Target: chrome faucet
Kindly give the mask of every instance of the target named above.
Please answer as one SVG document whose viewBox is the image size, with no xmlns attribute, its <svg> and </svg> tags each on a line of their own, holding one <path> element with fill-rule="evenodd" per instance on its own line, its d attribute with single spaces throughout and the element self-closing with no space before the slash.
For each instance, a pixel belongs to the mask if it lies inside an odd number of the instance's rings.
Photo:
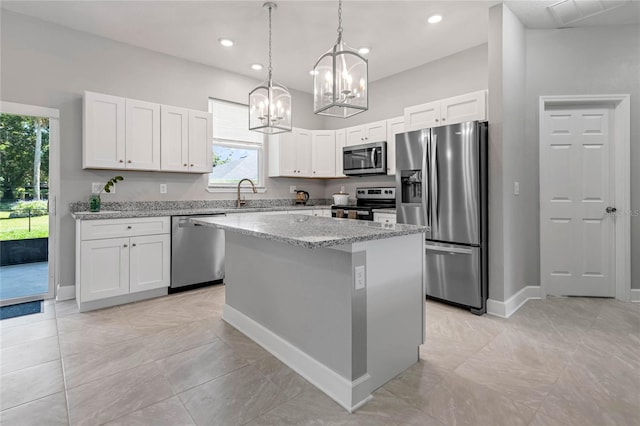
<svg viewBox="0 0 640 426">
<path fill-rule="evenodd" d="M 242 182 L 247 181 L 251 184 L 253 192 L 253 193 L 257 193 L 257 190 L 252 180 L 248 178 L 243 178 L 238 182 L 237 191 L 237 207 L 239 208 L 246 204 L 246 201 L 240 198 L 240 187 L 242 183 Z"/>
</svg>

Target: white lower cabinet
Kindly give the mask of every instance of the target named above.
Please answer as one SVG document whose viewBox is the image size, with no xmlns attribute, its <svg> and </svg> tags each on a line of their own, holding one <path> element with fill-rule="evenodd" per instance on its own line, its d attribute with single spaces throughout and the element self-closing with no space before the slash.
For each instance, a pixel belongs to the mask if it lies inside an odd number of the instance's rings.
<svg viewBox="0 0 640 426">
<path fill-rule="evenodd" d="M 123 219 L 78 221 L 76 228 L 76 300 L 83 311 L 116 304 L 107 300 L 117 296 L 125 297 L 117 300 L 117 304 L 137 300 L 145 297 L 134 297 L 128 301 L 125 296 L 147 291 L 166 288 L 170 283 L 170 221 L 168 217 L 157 218 Z M 82 307 L 82 303 L 106 301 L 102 304 Z M 111 234 L 105 237 L 105 229 L 112 230 Z"/>
</svg>

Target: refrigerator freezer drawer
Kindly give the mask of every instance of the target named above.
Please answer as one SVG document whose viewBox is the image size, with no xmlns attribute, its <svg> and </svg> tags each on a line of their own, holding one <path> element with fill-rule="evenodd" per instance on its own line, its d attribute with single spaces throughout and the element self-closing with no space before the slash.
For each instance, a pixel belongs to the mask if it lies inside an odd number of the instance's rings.
<svg viewBox="0 0 640 426">
<path fill-rule="evenodd" d="M 438 244 L 427 242 L 426 249 L 426 283 L 428 296 L 476 308 L 482 308 L 481 287 L 481 248 L 446 244 Z"/>
</svg>

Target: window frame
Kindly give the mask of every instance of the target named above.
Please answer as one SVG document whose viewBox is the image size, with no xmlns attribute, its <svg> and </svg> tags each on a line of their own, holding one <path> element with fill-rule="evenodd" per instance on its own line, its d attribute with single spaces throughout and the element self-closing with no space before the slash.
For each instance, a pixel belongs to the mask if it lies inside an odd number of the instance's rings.
<svg viewBox="0 0 640 426">
<path fill-rule="evenodd" d="M 257 154 L 258 170 L 257 169 L 258 182 L 254 182 L 257 190 L 260 194 L 266 192 L 266 172 L 265 174 L 266 165 L 265 152 L 266 138 L 262 134 L 262 142 L 217 138 L 213 136 L 211 142 L 213 153 L 216 145 L 229 148 L 256 150 Z M 209 192 L 237 192 L 238 183 L 217 183 L 211 181 L 211 172 L 207 176 L 207 186 L 206 190 Z M 213 98 L 209 98 L 209 111 L 213 113 L 212 102 L 223 102 L 242 106 L 246 108 L 247 120 L 249 114 L 248 105 L 236 102 Z M 243 185 L 240 192 L 252 192 L 250 185 Z M 213 121 L 215 123 L 215 115 Z"/>
</svg>

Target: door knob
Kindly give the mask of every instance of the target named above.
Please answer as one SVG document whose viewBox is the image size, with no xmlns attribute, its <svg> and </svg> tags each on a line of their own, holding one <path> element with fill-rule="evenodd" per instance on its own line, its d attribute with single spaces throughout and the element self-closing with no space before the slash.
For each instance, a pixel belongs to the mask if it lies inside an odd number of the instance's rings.
<svg viewBox="0 0 640 426">
<path fill-rule="evenodd" d="M 608 207 L 605 209 L 606 213 L 614 213 L 618 210 L 614 207 Z"/>
</svg>

